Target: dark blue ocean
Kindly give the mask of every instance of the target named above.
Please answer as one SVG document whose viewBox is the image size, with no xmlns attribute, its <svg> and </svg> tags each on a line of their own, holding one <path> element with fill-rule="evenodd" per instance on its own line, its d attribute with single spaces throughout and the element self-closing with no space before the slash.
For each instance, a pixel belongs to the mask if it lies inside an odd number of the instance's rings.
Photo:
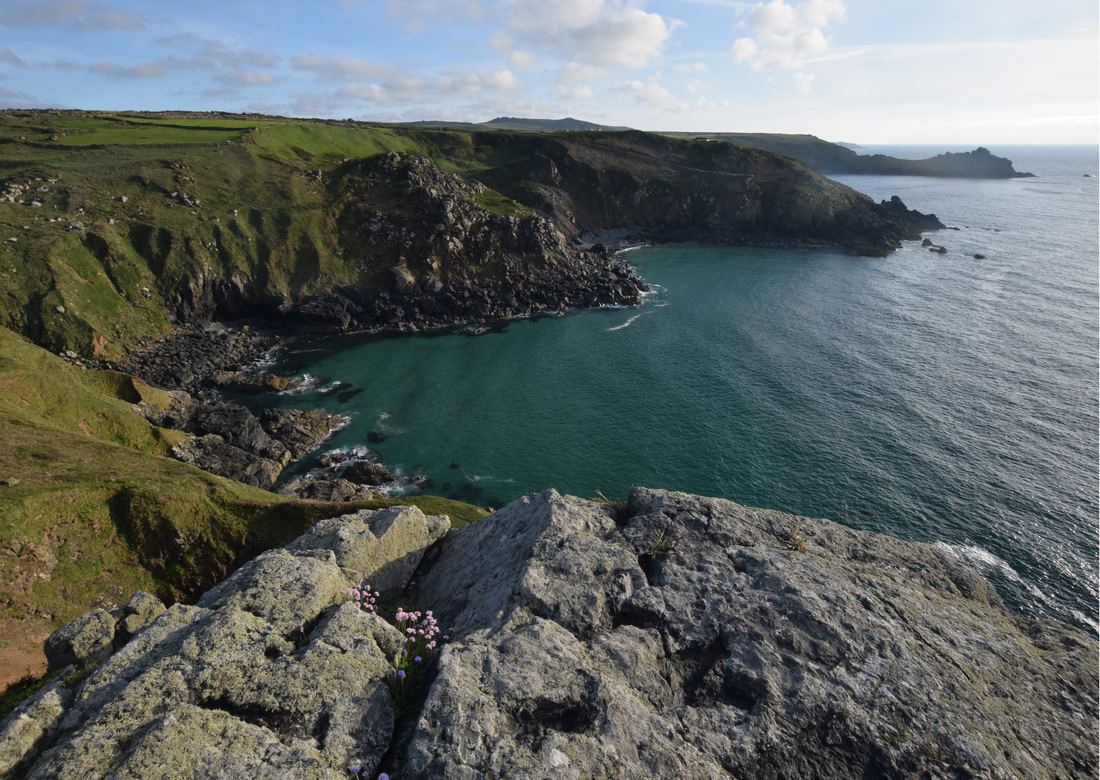
<svg viewBox="0 0 1100 780">
<path fill-rule="evenodd" d="M 1038 178 L 1002 181 L 860 176 L 837 177 L 878 200 L 897 194 L 912 208 L 937 214 L 950 229 L 928 236 L 948 253 L 932 253 L 913 242 L 887 258 L 863 258 L 825 250 L 804 252 L 680 245 L 633 249 L 625 255 L 654 290 L 641 308 L 592 311 L 510 322 L 476 337 L 463 330 L 407 336 L 352 336 L 290 343 L 275 356 L 272 372 L 317 378 L 309 392 L 261 398 L 258 405 L 324 409 L 354 420 L 295 470 L 309 470 L 324 450 L 367 448 L 405 479 L 423 474 L 431 483 L 423 488 L 401 487 L 496 506 L 548 487 L 586 497 L 623 497 L 632 484 L 692 492 L 839 522 L 945 547 L 992 580 L 1009 605 L 1027 614 L 1061 619 L 1095 632 L 1098 628 L 1098 408 L 1099 207 L 1097 147 L 989 147 Z M 966 147 L 875 147 L 865 150 L 918 158 Z M 387 438 L 369 444 L 371 431 Z"/>
</svg>

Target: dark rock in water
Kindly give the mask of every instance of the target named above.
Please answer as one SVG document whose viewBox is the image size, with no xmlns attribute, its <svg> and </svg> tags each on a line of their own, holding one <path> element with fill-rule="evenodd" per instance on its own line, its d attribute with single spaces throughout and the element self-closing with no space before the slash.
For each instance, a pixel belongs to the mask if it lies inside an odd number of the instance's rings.
<svg viewBox="0 0 1100 780">
<path fill-rule="evenodd" d="M 373 486 L 378 486 L 396 481 L 396 476 L 382 465 L 367 461 L 357 460 L 349 464 L 344 470 L 341 476 L 346 480 L 359 484 Z"/>
<path fill-rule="evenodd" d="M 934 252 L 941 254 L 947 254 L 947 249 L 942 246 L 934 245 L 929 247 L 929 251 Z"/>
<path fill-rule="evenodd" d="M 357 389 L 340 392 L 337 396 L 338 403 L 342 404 L 346 404 L 356 397 L 364 392 L 365 388 L 357 388 Z"/>
<path fill-rule="evenodd" d="M 976 259 L 982 260 L 987 259 L 985 255 L 981 254 L 975 254 L 972 256 Z"/>
<path fill-rule="evenodd" d="M 932 247 L 933 243 L 930 239 L 926 238 L 922 240 L 921 245 L 923 247 Z"/>
<path fill-rule="evenodd" d="M 449 469 L 454 470 L 460 469 L 459 464 L 453 462 L 449 464 Z"/>
<path fill-rule="evenodd" d="M 237 374 L 236 387 L 243 392 L 259 393 L 270 392 L 283 392 L 300 387 L 303 381 L 299 378 L 287 378 L 269 374 Z"/>
<path fill-rule="evenodd" d="M 104 662 L 70 699 L 54 701 L 56 729 L 35 746 L 10 752 L 29 777 L 346 777 L 353 766 L 368 776 L 397 771 L 405 779 L 514 777 L 799 778 L 1097 778 L 1098 656 L 1096 639 L 1063 624 L 1009 614 L 989 583 L 939 548 L 715 499 L 634 487 L 625 509 L 546 492 L 519 500 L 476 523 L 451 531 L 426 555 L 447 524 L 407 507 L 324 520 L 285 549 L 264 553 L 190 607 L 177 604 Z M 387 684 L 403 639 L 390 625 L 344 601 L 347 588 L 367 581 L 387 600 L 415 578 L 414 598 L 457 633 L 440 654 L 426 699 L 399 735 Z"/>
<path fill-rule="evenodd" d="M 319 410 L 267 409 L 261 413 L 260 424 L 267 433 L 286 447 L 295 461 L 315 448 L 333 431 L 340 427 L 347 420 L 339 415 L 330 415 Z"/>
<path fill-rule="evenodd" d="M 341 451 L 334 451 L 326 453 L 319 458 L 319 465 L 326 467 L 330 467 L 345 462 L 353 457 L 350 453 Z"/>
<path fill-rule="evenodd" d="M 217 434 L 209 434 L 186 439 L 172 448 L 171 453 L 177 459 L 195 466 L 205 471 L 269 491 L 274 485 L 283 467 L 283 463 L 265 458 L 230 444 Z"/>
<path fill-rule="evenodd" d="M 327 397 L 342 391 L 346 391 L 353 386 L 349 383 L 339 381 L 332 384 L 333 385 L 318 392 L 321 397 Z"/>
<path fill-rule="evenodd" d="M 331 476 L 316 478 L 306 477 L 295 479 L 280 487 L 277 492 L 282 495 L 292 496 L 298 498 L 331 502 L 367 501 L 384 498 L 384 495 L 364 485 L 357 484 L 345 479 Z"/>
<path fill-rule="evenodd" d="M 388 439 L 388 435 L 376 431 L 372 431 L 367 434 L 367 440 L 372 443 L 380 443 L 384 442 Z"/>
</svg>

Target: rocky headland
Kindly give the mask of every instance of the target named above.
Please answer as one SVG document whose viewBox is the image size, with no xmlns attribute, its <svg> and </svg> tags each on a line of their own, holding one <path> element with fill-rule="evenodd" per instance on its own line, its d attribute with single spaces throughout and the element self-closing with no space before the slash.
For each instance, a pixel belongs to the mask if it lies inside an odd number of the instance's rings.
<svg viewBox="0 0 1100 780">
<path fill-rule="evenodd" d="M 859 154 L 846 144 L 828 142 L 811 135 L 781 135 L 738 133 L 718 133 L 705 138 L 713 143 L 719 141 L 762 148 L 791 157 L 826 175 L 846 174 L 908 176 L 929 176 L 947 178 L 1007 179 L 1035 177 L 1033 173 L 1016 171 L 1011 160 L 994 155 L 985 147 L 978 147 L 972 151 L 959 153 L 945 153 L 922 159 L 905 159 L 882 154 Z"/>
<path fill-rule="evenodd" d="M 1097 778 L 1097 643 L 1073 627 L 1011 615 L 988 583 L 940 548 L 708 498 L 635 487 L 626 502 L 612 506 L 546 492 L 520 500 L 476 523 L 448 531 L 449 520 L 410 508 L 355 513 L 321 522 L 285 548 L 264 552 L 190 606 L 164 607 L 141 593 L 115 612 L 94 611 L 59 629 L 46 644 L 52 668 L 73 667 L 0 723 L 0 778 L 373 778 L 383 771 L 393 778 L 748 778 Z M 433 610 L 416 625 L 440 626 L 449 639 L 412 661 L 401 653 L 410 644 L 391 622 L 397 607 Z M 352 589 L 368 582 L 375 605 Z"/>
<path fill-rule="evenodd" d="M 306 332 L 386 329 L 403 331 L 603 305 L 632 305 L 645 287 L 628 266 L 606 251 L 602 236 L 612 230 L 637 242 L 684 241 L 804 248 L 828 247 L 878 256 L 943 225 L 934 217 L 907 209 L 897 198 L 879 204 L 801 163 L 760 148 L 685 140 L 634 131 L 529 132 L 416 128 L 240 116 L 205 117 L 237 138 L 211 146 L 192 125 L 165 126 L 171 115 L 108 117 L 78 112 L 13 112 L 0 116 L 0 124 L 20 129 L 24 142 L 5 144 L 3 222 L 23 229 L 1 235 L 8 264 L 0 274 L 0 323 L 58 354 L 73 353 L 85 359 L 117 360 L 179 326 L 256 319 Z M 85 134 L 100 124 L 114 141 L 105 147 L 65 146 L 67 127 Z M 152 142 L 164 132 L 164 148 Z"/>
</svg>

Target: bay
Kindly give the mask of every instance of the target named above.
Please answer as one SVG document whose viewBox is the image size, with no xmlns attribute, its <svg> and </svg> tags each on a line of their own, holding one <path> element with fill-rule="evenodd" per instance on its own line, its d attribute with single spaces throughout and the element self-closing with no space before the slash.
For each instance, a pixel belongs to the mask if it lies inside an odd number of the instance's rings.
<svg viewBox="0 0 1100 780">
<path fill-rule="evenodd" d="M 548 487 L 586 497 L 622 497 L 632 484 L 717 496 L 942 545 L 992 580 L 1008 603 L 1027 614 L 1054 617 L 1097 631 L 1098 415 L 1098 209 L 1095 147 L 1011 149 L 1015 165 L 1040 177 L 1005 181 L 850 176 L 837 179 L 880 200 L 896 193 L 911 207 L 936 213 L 951 229 L 929 235 L 949 252 L 931 253 L 914 241 L 887 258 L 861 258 L 822 249 L 805 252 L 685 245 L 641 248 L 624 255 L 654 289 L 639 309 L 602 310 L 502 323 L 480 336 L 461 329 L 410 336 L 366 335 L 295 341 L 275 355 L 275 373 L 322 378 L 308 392 L 259 399 L 257 405 L 314 408 L 350 415 L 353 421 L 289 474 L 313 469 L 322 450 L 370 448 L 403 478 L 396 491 L 435 493 L 493 507 Z M 414 474 L 431 482 L 414 488 Z"/>
</svg>

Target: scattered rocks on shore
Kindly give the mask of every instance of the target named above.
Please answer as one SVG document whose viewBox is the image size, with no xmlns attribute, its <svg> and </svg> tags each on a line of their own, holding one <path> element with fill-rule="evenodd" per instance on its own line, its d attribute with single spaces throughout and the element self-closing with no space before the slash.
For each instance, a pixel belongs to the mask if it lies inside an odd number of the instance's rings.
<svg viewBox="0 0 1100 780">
<path fill-rule="evenodd" d="M 184 390 L 193 395 L 201 395 L 207 378 L 219 377 L 236 372 L 260 359 L 274 344 L 272 337 L 254 333 L 247 329 L 208 329 L 199 324 L 178 327 L 170 333 L 108 367 L 139 378 L 154 386 L 168 390 Z"/>
<path fill-rule="evenodd" d="M 173 457 L 209 472 L 267 490 L 272 489 L 282 469 L 293 460 L 299 459 L 314 448 L 345 421 L 343 417 L 316 410 L 264 410 L 258 420 L 246 407 L 228 403 L 202 403 L 179 390 L 172 393 L 173 405 L 165 410 L 159 410 L 144 402 L 134 407 L 156 426 L 190 433 L 193 437 L 177 444 L 172 451 Z"/>
</svg>

